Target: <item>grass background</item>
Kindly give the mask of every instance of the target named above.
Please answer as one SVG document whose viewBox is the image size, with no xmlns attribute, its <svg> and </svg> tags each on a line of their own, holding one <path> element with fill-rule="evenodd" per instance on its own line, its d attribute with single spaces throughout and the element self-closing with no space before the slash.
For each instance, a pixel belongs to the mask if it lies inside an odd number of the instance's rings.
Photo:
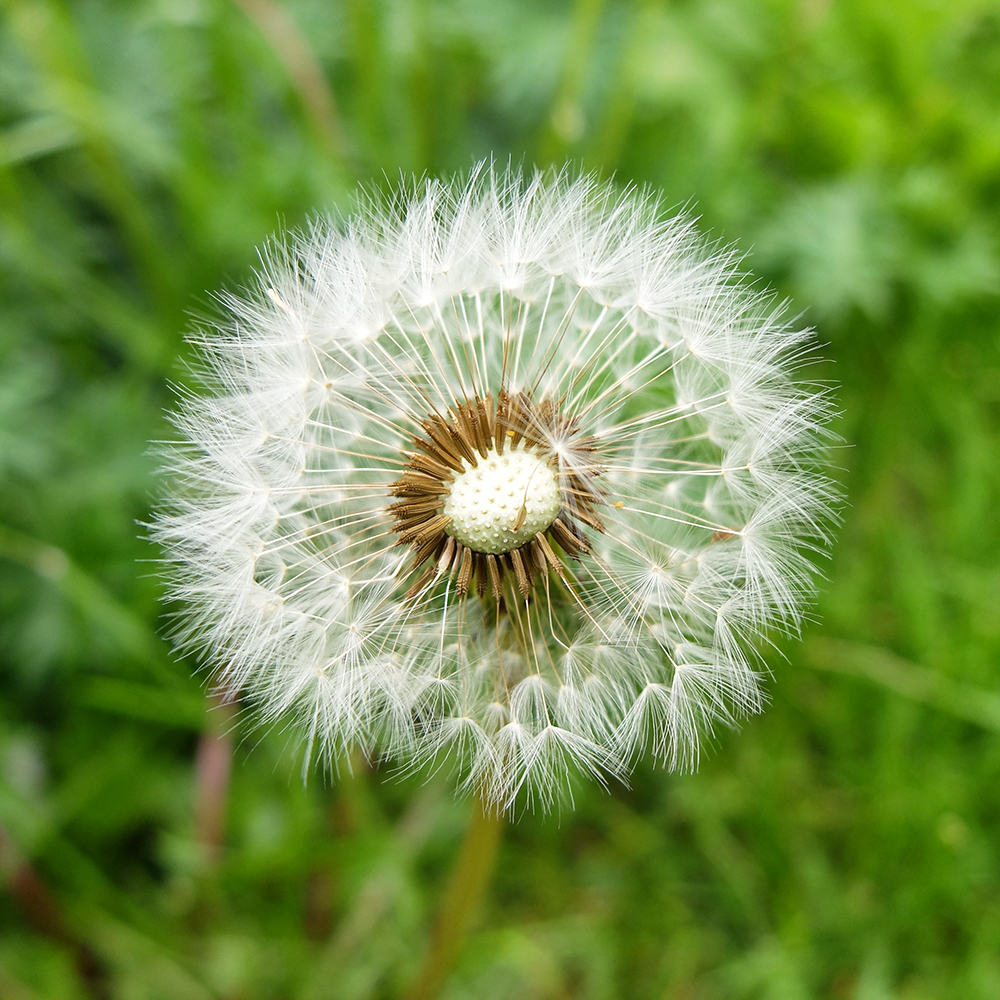
<svg viewBox="0 0 1000 1000">
<path fill-rule="evenodd" d="M 405 172 L 454 172 L 491 153 L 540 164 L 566 159 L 665 191 L 666 202 L 692 206 L 708 229 L 749 252 L 749 266 L 786 294 L 820 334 L 840 387 L 840 466 L 850 504 L 806 640 L 773 659 L 770 710 L 715 741 L 696 776 L 671 776 L 642 764 L 630 790 L 581 788 L 575 810 L 549 819 L 528 814 L 507 831 L 491 896 L 444 997 L 699 1000 L 1000 998 L 1000 326 L 997 309 L 1000 184 L 1000 4 L 974 0 L 244 0 L 0 0 L 0 880 L 0 996 L 14 1000 L 110 997 L 131 1000 L 311 1000 L 398 997 L 416 971 L 469 808 L 440 781 L 401 783 L 365 766 L 344 781 L 300 780 L 294 733 L 263 732 L 209 710 L 203 682 L 159 640 L 158 586 L 138 531 L 157 486 L 147 441 L 162 437 L 190 314 L 212 308 L 209 290 L 246 281 L 262 239 L 326 206 L 349 207 L 353 187 Z M 231 749 L 234 764 L 224 814 L 205 805 L 205 788 L 222 779 Z"/>
</svg>

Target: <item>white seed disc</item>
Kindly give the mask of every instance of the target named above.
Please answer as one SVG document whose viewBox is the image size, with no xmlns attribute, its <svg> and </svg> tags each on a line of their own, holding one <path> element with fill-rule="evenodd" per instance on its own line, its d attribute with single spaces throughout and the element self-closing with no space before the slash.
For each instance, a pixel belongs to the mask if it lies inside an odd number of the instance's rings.
<svg viewBox="0 0 1000 1000">
<path fill-rule="evenodd" d="M 532 539 L 537 532 L 546 530 L 557 517 L 562 502 L 557 473 L 523 442 L 515 448 L 507 448 L 502 455 L 492 448 L 474 467 L 465 461 L 465 471 L 456 476 L 443 507 L 443 514 L 452 518 L 447 532 L 459 542 L 477 552 L 488 554 L 502 554 L 520 547 Z"/>
</svg>

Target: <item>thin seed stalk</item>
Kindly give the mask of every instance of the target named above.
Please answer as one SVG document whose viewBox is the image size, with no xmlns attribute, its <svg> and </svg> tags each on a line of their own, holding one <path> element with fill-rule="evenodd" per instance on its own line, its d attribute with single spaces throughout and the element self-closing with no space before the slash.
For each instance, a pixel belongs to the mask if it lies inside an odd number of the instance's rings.
<svg viewBox="0 0 1000 1000">
<path fill-rule="evenodd" d="M 434 1000 L 438 995 L 464 944 L 472 917 L 482 901 L 491 880 L 504 821 L 502 812 L 485 805 L 477 797 L 461 850 L 444 895 L 443 903 L 422 968 L 406 996 L 406 1000 Z"/>
</svg>

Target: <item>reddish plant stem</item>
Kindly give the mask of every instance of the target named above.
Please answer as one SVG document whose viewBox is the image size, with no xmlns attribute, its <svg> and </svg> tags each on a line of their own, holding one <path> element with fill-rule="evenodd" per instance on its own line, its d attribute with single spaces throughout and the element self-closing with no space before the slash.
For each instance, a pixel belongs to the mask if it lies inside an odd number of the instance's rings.
<svg viewBox="0 0 1000 1000">
<path fill-rule="evenodd" d="M 206 862 L 215 863 L 220 859 L 223 846 L 233 752 L 232 726 L 235 716 L 235 702 L 224 692 L 214 691 L 209 696 L 211 705 L 206 726 L 199 741 L 195 761 L 195 794 L 194 799 L 195 839 L 202 849 Z"/>
<path fill-rule="evenodd" d="M 258 27 L 285 68 L 298 94 L 308 119 L 331 155 L 338 160 L 342 157 L 340 121 L 334 94 L 322 69 L 305 36 L 283 5 L 275 0 L 233 0 Z"/>
<path fill-rule="evenodd" d="M 24 857 L 6 831 L 0 825 L 0 881 L 19 905 L 26 918 L 39 933 L 59 943 L 72 953 L 77 972 L 92 996 L 101 1000 L 109 996 L 106 971 L 102 962 L 89 945 L 74 933 L 59 902 L 28 859 Z"/>
</svg>

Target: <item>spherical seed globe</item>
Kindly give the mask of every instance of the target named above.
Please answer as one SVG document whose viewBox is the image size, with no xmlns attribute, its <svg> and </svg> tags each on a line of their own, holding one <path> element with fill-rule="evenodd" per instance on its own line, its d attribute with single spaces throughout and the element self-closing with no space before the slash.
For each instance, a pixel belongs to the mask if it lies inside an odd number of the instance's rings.
<svg viewBox="0 0 1000 1000">
<path fill-rule="evenodd" d="M 742 283 L 730 254 L 705 245 L 688 220 L 665 217 L 655 196 L 563 172 L 524 176 L 483 163 L 466 180 L 417 182 L 386 201 L 363 198 L 354 214 L 271 244 L 256 287 L 226 300 L 230 319 L 197 334 L 205 393 L 183 398 L 175 415 L 180 440 L 167 454 L 172 486 L 152 533 L 166 551 L 171 594 L 188 608 L 175 633 L 178 646 L 206 651 L 227 689 L 243 691 L 268 718 L 298 718 L 308 747 L 334 758 L 352 746 L 416 767 L 449 764 L 489 805 L 508 809 L 521 797 L 547 808 L 569 792 L 573 774 L 622 775 L 647 751 L 671 767 L 692 767 L 703 733 L 762 707 L 755 641 L 773 629 L 795 630 L 812 588 L 814 554 L 826 548 L 832 491 L 821 469 L 829 400 L 794 375 L 808 353 L 808 334 L 791 329 L 769 297 Z"/>
</svg>

